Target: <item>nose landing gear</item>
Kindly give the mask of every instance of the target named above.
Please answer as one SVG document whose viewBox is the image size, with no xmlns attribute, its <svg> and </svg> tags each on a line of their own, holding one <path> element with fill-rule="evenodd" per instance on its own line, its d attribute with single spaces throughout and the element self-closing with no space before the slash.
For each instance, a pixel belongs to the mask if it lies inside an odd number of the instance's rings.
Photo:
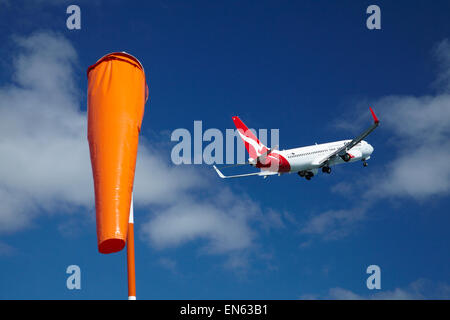
<svg viewBox="0 0 450 320">
<path fill-rule="evenodd" d="M 364 158 L 363 160 L 363 166 L 366 167 L 368 166 L 368 164 Z"/>
</svg>

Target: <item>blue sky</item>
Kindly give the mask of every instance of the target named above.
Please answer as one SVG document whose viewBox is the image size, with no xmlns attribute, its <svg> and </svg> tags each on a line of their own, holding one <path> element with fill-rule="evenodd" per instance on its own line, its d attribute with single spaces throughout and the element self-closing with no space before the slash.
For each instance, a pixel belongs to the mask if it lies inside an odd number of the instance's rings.
<svg viewBox="0 0 450 320">
<path fill-rule="evenodd" d="M 450 298 L 449 215 L 450 170 L 448 166 L 450 126 L 450 30 L 448 1 L 306 1 L 298 2 L 234 1 L 230 2 L 134 1 L 77 1 L 81 9 L 81 30 L 66 29 L 68 1 L 4 1 L 0 1 L 0 136 L 0 299 L 126 299 L 125 252 L 104 256 L 97 252 L 91 175 L 86 135 L 86 68 L 111 51 L 126 51 L 138 57 L 144 66 L 151 92 L 142 127 L 135 191 L 137 294 L 140 299 L 287 299 L 310 298 Z M 238 115 L 250 128 L 279 128 L 281 149 L 354 137 L 370 123 L 369 104 L 376 110 L 382 125 L 367 139 L 376 149 L 367 169 L 358 163 L 334 168 L 333 174 L 317 176 L 308 182 L 294 174 L 266 179 L 219 180 L 209 165 L 172 165 L 170 133 L 177 128 L 193 129 L 193 120 L 203 120 L 203 128 L 233 129 L 231 116 Z M 381 267 L 382 289 L 376 292 L 366 289 L 366 268 L 373 263 Z M 366 27 L 366 8 L 372 3 L 381 7 L 382 30 L 369 31 Z M 66 267 L 72 264 L 81 266 L 82 290 L 66 289 Z M 177 221 L 187 221 L 174 229 Z"/>
</svg>

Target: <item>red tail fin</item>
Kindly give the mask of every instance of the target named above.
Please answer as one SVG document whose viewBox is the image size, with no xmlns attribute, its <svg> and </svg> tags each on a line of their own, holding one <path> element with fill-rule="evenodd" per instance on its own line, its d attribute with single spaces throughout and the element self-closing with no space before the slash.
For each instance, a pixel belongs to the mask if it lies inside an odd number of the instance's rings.
<svg viewBox="0 0 450 320">
<path fill-rule="evenodd" d="M 235 125 L 238 130 L 239 134 L 241 137 L 249 154 L 250 158 L 255 159 L 268 151 L 267 147 L 263 145 L 253 133 L 247 127 L 240 119 L 237 115 L 232 118 Z"/>
</svg>

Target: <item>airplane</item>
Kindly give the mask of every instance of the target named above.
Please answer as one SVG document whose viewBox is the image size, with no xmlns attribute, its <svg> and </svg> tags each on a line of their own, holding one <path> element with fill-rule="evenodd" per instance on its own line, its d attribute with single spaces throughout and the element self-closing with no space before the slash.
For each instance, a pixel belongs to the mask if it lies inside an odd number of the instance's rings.
<svg viewBox="0 0 450 320">
<path fill-rule="evenodd" d="M 367 142 L 362 140 L 378 127 L 379 121 L 371 107 L 369 106 L 374 122 L 370 127 L 357 137 L 351 140 L 344 140 L 284 150 L 278 150 L 279 147 L 269 148 L 262 144 L 252 132 L 247 127 L 238 116 L 233 116 L 232 118 L 239 134 L 242 139 L 249 154 L 249 159 L 246 163 L 222 167 L 222 169 L 229 167 L 243 165 L 250 165 L 259 169 L 259 172 L 225 176 L 215 165 L 213 166 L 220 178 L 238 178 L 250 176 L 261 176 L 265 178 L 272 175 L 280 175 L 288 173 L 296 172 L 299 176 L 309 180 L 321 170 L 323 173 L 330 174 L 332 166 L 340 164 L 361 161 L 365 168 L 373 152 L 374 148 Z"/>
</svg>

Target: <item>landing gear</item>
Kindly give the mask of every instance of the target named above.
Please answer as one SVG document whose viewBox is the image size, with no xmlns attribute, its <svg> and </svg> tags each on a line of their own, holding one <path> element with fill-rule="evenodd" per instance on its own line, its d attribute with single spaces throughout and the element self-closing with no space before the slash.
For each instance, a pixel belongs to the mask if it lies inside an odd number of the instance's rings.
<svg viewBox="0 0 450 320">
<path fill-rule="evenodd" d="M 325 166 L 323 167 L 322 168 L 322 172 L 325 173 L 330 174 L 331 172 L 331 167 Z"/>
<path fill-rule="evenodd" d="M 312 172 L 308 171 L 299 171 L 298 174 L 300 177 L 304 177 L 305 179 L 309 180 L 315 175 Z"/>
<path fill-rule="evenodd" d="M 368 166 L 368 162 L 367 164 L 366 159 L 361 160 L 363 161 L 363 166 L 366 167 Z"/>
</svg>

